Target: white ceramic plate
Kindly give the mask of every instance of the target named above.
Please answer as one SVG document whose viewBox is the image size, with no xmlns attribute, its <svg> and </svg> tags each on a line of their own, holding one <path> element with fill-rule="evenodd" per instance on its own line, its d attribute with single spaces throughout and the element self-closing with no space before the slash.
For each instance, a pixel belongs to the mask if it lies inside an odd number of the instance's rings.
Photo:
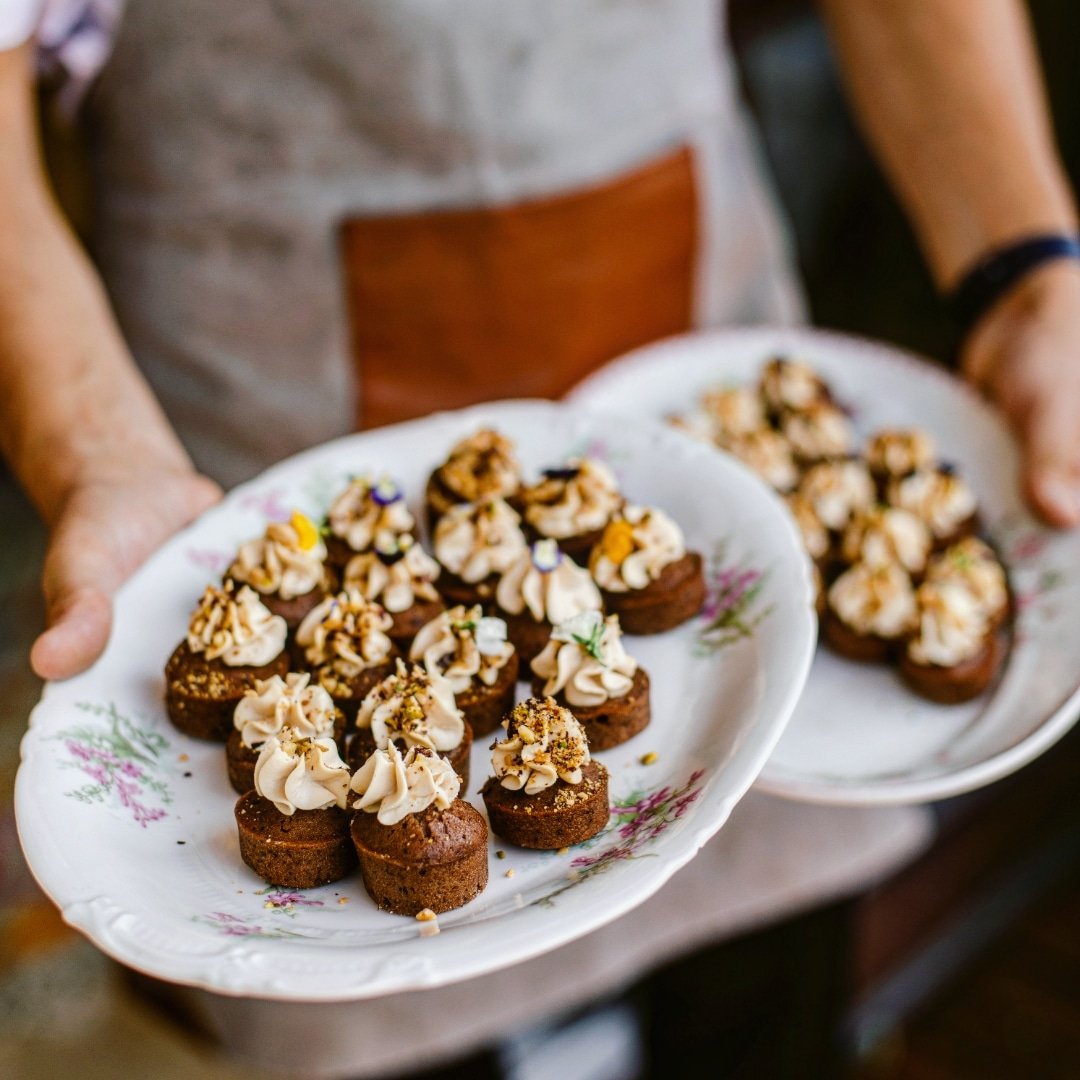
<svg viewBox="0 0 1080 1080">
<path fill-rule="evenodd" d="M 23 744 L 15 797 L 19 831 L 32 871 L 69 921 L 118 961 L 156 976 L 231 994 L 295 1000 L 347 1000 L 448 983 L 528 959 L 596 928 L 647 899 L 718 830 L 771 755 L 805 682 L 815 637 L 807 564 L 782 506 L 749 472 L 655 423 L 623 423 L 549 402 L 492 404 L 343 439 L 288 460 L 240 489 L 159 552 L 121 591 L 115 630 L 106 655 L 85 675 L 47 688 Z M 293 506 L 319 516 L 351 472 L 390 471 L 414 494 L 456 440 L 488 423 L 515 437 L 528 472 L 586 451 L 609 461 L 631 497 L 666 508 L 683 525 L 690 546 L 711 556 L 710 614 L 667 635 L 627 642 L 653 679 L 654 721 L 625 746 L 601 755 L 611 772 L 612 822 L 599 837 L 564 854 L 527 852 L 495 842 L 507 858 L 492 858 L 490 888 L 467 907 L 440 917 L 441 934 L 421 938 L 419 923 L 377 911 L 356 875 L 333 886 L 294 894 L 266 887 L 240 860 L 222 747 L 193 741 L 172 729 L 163 711 L 163 668 L 205 583 L 220 574 L 239 542 L 261 532 L 267 516 L 285 517 Z M 490 770 L 485 740 L 479 740 L 472 759 L 473 798 Z M 639 762 L 651 750 L 659 755 L 654 765 Z"/>
<path fill-rule="evenodd" d="M 862 339 L 810 329 L 757 328 L 688 335 L 634 352 L 596 373 L 570 396 L 575 402 L 631 415 L 661 417 L 689 409 L 710 384 L 753 382 L 765 360 L 780 354 L 803 357 L 822 372 L 864 436 L 886 425 L 920 424 L 936 436 L 943 458 L 957 463 L 978 494 L 988 530 L 1007 561 L 1019 609 L 1012 652 L 1001 679 L 980 699 L 961 706 L 938 706 L 914 696 L 888 668 L 856 665 L 819 648 L 805 691 L 790 725 L 758 781 L 758 788 L 802 801 L 848 805 L 926 802 L 973 790 L 1011 773 L 1045 751 L 1075 723 L 1080 707 L 1080 535 L 1042 529 L 1022 505 L 1019 494 L 1017 448 L 1002 418 L 966 385 L 914 355 Z"/>
</svg>

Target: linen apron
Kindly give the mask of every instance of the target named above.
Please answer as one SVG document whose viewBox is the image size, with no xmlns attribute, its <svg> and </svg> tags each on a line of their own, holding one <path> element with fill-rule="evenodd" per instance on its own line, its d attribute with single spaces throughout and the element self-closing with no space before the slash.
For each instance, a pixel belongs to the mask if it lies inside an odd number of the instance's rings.
<svg viewBox="0 0 1080 1080">
<path fill-rule="evenodd" d="M 744 128 L 723 44 L 722 7 L 707 0 L 282 0 L 129 0 L 114 51 L 87 105 L 95 171 L 95 255 L 131 348 L 200 468 L 230 484 L 287 454 L 356 428 L 467 402 L 519 394 L 558 395 L 605 359 L 664 334 L 725 323 L 796 320 L 803 314 L 784 239 Z M 428 991 L 355 1004 L 291 1006 L 185 991 L 187 1004 L 235 1052 L 264 1069 L 330 1077 L 408 1068 L 480 1045 L 609 991 L 667 957 L 865 886 L 917 852 L 930 835 L 925 815 L 906 809 L 843 811 L 804 807 L 750 794 L 718 836 L 654 898 L 613 925 L 528 964 L 454 986 L 451 1011 L 442 992 Z"/>
</svg>

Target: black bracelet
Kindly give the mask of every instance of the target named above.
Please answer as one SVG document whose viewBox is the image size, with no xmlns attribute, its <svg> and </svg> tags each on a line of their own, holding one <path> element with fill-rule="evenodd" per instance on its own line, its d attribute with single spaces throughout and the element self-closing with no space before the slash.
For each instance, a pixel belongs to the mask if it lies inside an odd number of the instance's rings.
<svg viewBox="0 0 1080 1080">
<path fill-rule="evenodd" d="M 1067 234 L 1050 234 L 1026 238 L 994 250 L 977 262 L 946 297 L 945 302 L 962 335 L 966 336 L 986 311 L 1007 291 L 1035 268 L 1047 262 L 1062 258 L 1080 259 L 1080 237 Z"/>
</svg>

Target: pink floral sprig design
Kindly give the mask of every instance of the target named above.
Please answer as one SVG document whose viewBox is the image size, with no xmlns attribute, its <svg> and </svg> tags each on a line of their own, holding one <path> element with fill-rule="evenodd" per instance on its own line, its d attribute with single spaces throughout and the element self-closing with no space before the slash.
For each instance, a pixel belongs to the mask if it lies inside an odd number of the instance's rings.
<svg viewBox="0 0 1080 1080">
<path fill-rule="evenodd" d="M 284 488 L 276 487 L 268 490 L 247 493 L 239 499 L 238 506 L 243 510 L 257 513 L 269 521 L 288 521 L 292 512 L 291 507 L 287 501 L 288 492 Z"/>
<path fill-rule="evenodd" d="M 135 822 L 144 828 L 169 816 L 165 807 L 173 801 L 168 784 L 158 775 L 163 767 L 162 755 L 169 745 L 164 737 L 119 713 L 114 703 L 102 704 L 79 702 L 77 708 L 106 723 L 98 726 L 86 725 L 61 732 L 52 738 L 62 741 L 69 760 L 60 762 L 63 767 L 77 769 L 91 781 L 64 794 L 86 804 L 112 803 L 127 811 Z"/>
<path fill-rule="evenodd" d="M 290 938 L 304 938 L 306 935 L 279 926 L 265 926 L 244 916 L 239 916 L 224 912 L 212 912 L 206 915 L 193 916 L 193 921 L 216 930 L 221 936 L 239 938 L 275 939 Z"/>
<path fill-rule="evenodd" d="M 266 897 L 263 903 L 264 909 L 275 914 L 282 914 L 289 918 L 295 918 L 299 908 L 317 908 L 325 906 L 323 901 L 307 899 L 302 892 L 286 890 L 269 884 L 265 889 L 257 891 L 254 895 Z"/>
<path fill-rule="evenodd" d="M 714 551 L 707 574 L 707 597 L 699 618 L 705 623 L 698 635 L 698 655 L 709 655 L 738 641 L 752 636 L 756 628 L 773 611 L 773 604 L 759 609 L 759 601 L 768 576 L 766 572 L 743 563 L 729 563 L 727 555 L 727 541 L 721 541 Z"/>
<path fill-rule="evenodd" d="M 218 549 L 188 547 L 183 554 L 189 563 L 214 577 L 220 577 L 232 561 L 233 557 L 231 553 Z"/>
<path fill-rule="evenodd" d="M 635 791 L 613 803 L 611 808 L 612 822 L 601 834 L 579 846 L 586 849 L 596 846 L 614 835 L 615 841 L 600 850 L 577 856 L 570 862 L 570 881 L 535 902 L 541 905 L 551 905 L 557 896 L 593 876 L 606 872 L 619 863 L 656 854 L 643 850 L 660 838 L 670 827 L 687 813 L 702 793 L 701 783 L 706 770 L 695 770 L 683 786 L 674 789 L 667 785 L 651 791 Z"/>
</svg>

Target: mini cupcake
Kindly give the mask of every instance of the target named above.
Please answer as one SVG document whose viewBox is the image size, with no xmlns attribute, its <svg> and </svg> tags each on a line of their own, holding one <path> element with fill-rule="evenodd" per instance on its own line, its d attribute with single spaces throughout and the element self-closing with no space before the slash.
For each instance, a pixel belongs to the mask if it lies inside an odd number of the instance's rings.
<svg viewBox="0 0 1080 1080">
<path fill-rule="evenodd" d="M 356 591 L 370 602 L 378 602 L 391 616 L 393 621 L 387 633 L 400 649 L 407 649 L 418 630 L 438 614 L 445 606 L 434 584 L 440 573 L 440 566 L 409 534 L 394 537 L 381 537 L 371 551 L 354 555 L 345 566 L 342 577 L 342 588 Z"/>
<path fill-rule="evenodd" d="M 940 464 L 934 467 L 917 471 L 901 478 L 894 478 L 888 485 L 888 501 L 917 515 L 929 526 L 938 547 L 945 547 L 975 532 L 978 527 L 976 498 L 972 490 L 952 466 Z"/>
<path fill-rule="evenodd" d="M 795 493 L 786 497 L 785 502 L 797 525 L 805 549 L 820 571 L 827 569 L 832 551 L 832 539 L 828 529 L 823 525 L 814 508 L 813 502 L 804 494 Z"/>
<path fill-rule="evenodd" d="M 766 428 L 768 423 L 762 400 L 752 388 L 720 386 L 707 390 L 701 397 L 701 410 L 712 422 L 713 438 L 719 440 L 741 437 Z"/>
<path fill-rule="evenodd" d="M 412 748 L 403 756 L 392 742 L 386 749 L 374 751 L 352 779 L 351 790 L 360 796 L 355 801 L 351 835 L 366 890 L 380 909 L 411 917 L 426 909 L 438 913 L 461 907 L 479 895 L 488 884 L 487 827 L 480 813 L 458 797 L 462 782 L 449 764 L 425 748 Z"/>
<path fill-rule="evenodd" d="M 802 412 L 821 402 L 831 400 L 831 395 L 825 382 L 810 365 L 803 361 L 780 357 L 770 361 L 765 365 L 760 378 L 758 389 L 770 417 L 777 419 L 790 412 Z"/>
<path fill-rule="evenodd" d="M 806 466 L 820 461 L 846 457 L 852 452 L 855 442 L 854 430 L 849 419 L 840 408 L 828 401 L 816 401 L 803 410 L 786 414 L 781 423 L 781 430 L 799 463 Z"/>
<path fill-rule="evenodd" d="M 264 744 L 255 767 L 254 789 L 244 794 L 236 804 L 235 811 L 242 860 L 265 881 L 285 888 L 302 889 L 325 885 L 343 878 L 356 867 L 356 855 L 349 833 L 349 816 L 346 812 L 350 775 L 332 740 L 301 738 L 286 727 L 280 734 L 271 736 Z"/>
<path fill-rule="evenodd" d="M 511 440 L 491 429 L 483 429 L 458 442 L 451 450 L 447 459 L 429 478 L 424 495 L 429 529 L 433 530 L 438 519 L 452 507 L 460 503 L 473 503 L 495 498 L 513 501 L 521 486 L 521 469 Z"/>
<path fill-rule="evenodd" d="M 975 537 L 968 537 L 932 558 L 927 569 L 926 580 L 933 583 L 953 582 L 962 586 L 973 596 L 984 612 L 991 625 L 996 628 L 1007 619 L 1010 607 L 1009 585 L 1005 569 L 990 546 Z"/>
<path fill-rule="evenodd" d="M 450 685 L 456 702 L 474 734 L 485 735 L 497 729 L 503 715 L 513 707 L 519 664 L 514 646 L 507 640 L 507 629 L 504 620 L 494 617 L 484 617 L 481 606 L 471 607 L 458 606 L 442 613 L 420 631 L 413 643 L 409 657 L 412 662 L 422 662 L 427 672 L 444 677 Z"/>
<path fill-rule="evenodd" d="M 871 565 L 896 563 L 911 575 L 918 577 L 925 570 L 933 543 L 929 530 L 920 518 L 901 508 L 877 505 L 856 515 L 845 531 L 842 544 L 842 556 L 847 563 L 852 564 L 861 561 Z"/>
<path fill-rule="evenodd" d="M 902 568 L 892 562 L 874 566 L 864 563 L 857 563 L 837 579 L 828 590 L 827 599 L 828 605 L 822 624 L 822 633 L 827 643 L 837 652 L 850 659 L 866 662 L 878 662 L 887 659 L 892 648 L 913 629 L 917 616 L 914 590 L 909 576 Z"/>
<path fill-rule="evenodd" d="M 607 524 L 624 502 L 615 475 L 607 465 L 593 458 L 584 457 L 570 460 L 564 467 L 545 469 L 538 484 L 524 488 L 521 495 L 525 525 L 534 537 L 555 539 L 561 550 L 572 558 L 584 560 Z"/>
<path fill-rule="evenodd" d="M 359 591 L 352 589 L 325 598 L 304 620 L 296 634 L 298 661 L 313 675 L 316 682 L 329 692 L 335 703 L 346 715 L 348 731 L 352 729 L 351 720 L 357 706 L 374 686 L 393 671 L 399 650 L 388 635 L 394 620 L 379 604 L 367 601 Z"/>
<path fill-rule="evenodd" d="M 922 696 L 942 704 L 961 703 L 977 696 L 987 688 L 998 671 L 1001 661 L 1001 644 L 979 602 L 962 584 L 954 581 L 925 582 L 915 595 L 918 609 L 917 627 L 900 659 L 899 672 L 909 686 Z"/>
<path fill-rule="evenodd" d="M 603 751 L 625 742 L 648 726 L 651 717 L 648 675 L 624 649 L 618 615 L 604 617 L 598 612 L 587 612 L 554 628 L 548 647 L 532 661 L 532 691 L 536 698 L 552 698 L 560 705 L 570 708 L 586 733 L 590 751 Z"/>
<path fill-rule="evenodd" d="M 656 508 L 629 505 L 608 526 L 590 558 L 590 570 L 601 591 L 606 609 L 618 614 L 623 631 L 634 634 L 653 634 L 670 630 L 696 615 L 704 603 L 706 591 L 701 555 L 686 551 L 682 530 L 667 514 Z"/>
<path fill-rule="evenodd" d="M 838 461 L 823 462 L 811 467 L 803 477 L 798 490 L 799 495 L 808 501 L 821 523 L 838 538 L 856 514 L 870 509 L 876 501 L 875 487 L 866 464 L 857 458 Z"/>
<path fill-rule="evenodd" d="M 254 787 L 254 769 L 262 746 L 271 736 L 279 734 L 287 726 L 300 739 L 332 738 L 338 742 L 344 737 L 344 716 L 334 705 L 327 691 L 317 685 L 310 685 L 310 674 L 292 672 L 283 680 L 278 674 L 259 682 L 245 693 L 234 712 L 234 727 L 226 744 L 227 769 L 230 782 L 236 792 L 242 795 Z"/>
<path fill-rule="evenodd" d="M 435 557 L 443 569 L 435 585 L 449 605 L 463 604 L 467 606 L 492 601 L 499 578 L 525 551 L 527 544 L 520 525 L 520 516 L 503 499 L 492 499 L 477 503 L 464 503 L 451 507 L 439 520 L 434 532 L 433 547 Z"/>
<path fill-rule="evenodd" d="M 485 782 L 482 793 L 492 831 L 506 841 L 525 848 L 555 850 L 588 840 L 602 830 L 609 820 L 608 779 L 606 768 L 591 759 L 586 734 L 571 712 L 551 699 L 531 698 L 515 707 L 505 720 L 506 737 L 493 745 L 492 763 L 494 775 Z"/>
<path fill-rule="evenodd" d="M 932 467 L 936 459 L 936 449 L 933 438 L 924 430 L 917 428 L 893 428 L 880 430 L 868 442 L 865 456 L 869 467 L 883 494 L 890 480 L 903 477 L 910 473 Z"/>
<path fill-rule="evenodd" d="M 467 786 L 469 777 L 469 755 L 472 744 L 472 731 L 456 703 L 451 684 L 438 673 L 430 673 L 418 666 L 408 667 L 399 659 L 395 672 L 384 679 L 364 698 L 357 713 L 355 734 L 348 745 L 348 759 L 355 769 L 376 749 L 385 749 L 390 742 L 397 742 L 406 750 L 416 747 L 428 749 L 447 758 Z"/>
<path fill-rule="evenodd" d="M 174 651 L 167 662 L 165 702 L 169 719 L 177 729 L 193 737 L 225 742 L 233 728 L 233 712 L 247 690 L 274 675 L 284 676 L 289 671 L 289 659 L 285 649 L 287 629 L 284 619 L 271 613 L 247 585 L 237 589 L 230 580 L 221 587 L 208 586 L 190 620 L 187 637 Z"/>
<path fill-rule="evenodd" d="M 329 563 L 339 573 L 353 555 L 371 550 L 378 545 L 392 547 L 399 537 L 414 532 L 415 521 L 405 502 L 403 491 L 393 479 L 384 476 L 376 482 L 370 476 L 362 475 L 353 478 L 349 485 L 332 503 L 327 518 L 327 547 Z"/>
<path fill-rule="evenodd" d="M 554 540 L 542 540 L 535 543 L 516 560 L 501 577 L 496 589 L 496 605 L 507 624 L 509 639 L 513 644 L 523 665 L 529 662 L 545 647 L 554 625 L 587 610 L 601 610 L 603 605 L 600 593 L 590 574 L 560 551 Z"/>
<path fill-rule="evenodd" d="M 718 445 L 734 455 L 767 484 L 777 491 L 783 493 L 791 491 L 798 483 L 799 473 L 790 445 L 779 432 L 766 428 L 757 431 L 720 440 Z"/>
<path fill-rule="evenodd" d="M 284 618 L 290 631 L 294 631 L 306 615 L 322 598 L 329 583 L 326 566 L 327 551 L 316 526 L 303 514 L 295 511 L 288 522 L 274 522 L 268 525 L 263 536 L 241 545 L 236 558 L 225 575 L 239 585 L 247 585 L 259 593 L 263 603 L 274 614 Z"/>
</svg>

